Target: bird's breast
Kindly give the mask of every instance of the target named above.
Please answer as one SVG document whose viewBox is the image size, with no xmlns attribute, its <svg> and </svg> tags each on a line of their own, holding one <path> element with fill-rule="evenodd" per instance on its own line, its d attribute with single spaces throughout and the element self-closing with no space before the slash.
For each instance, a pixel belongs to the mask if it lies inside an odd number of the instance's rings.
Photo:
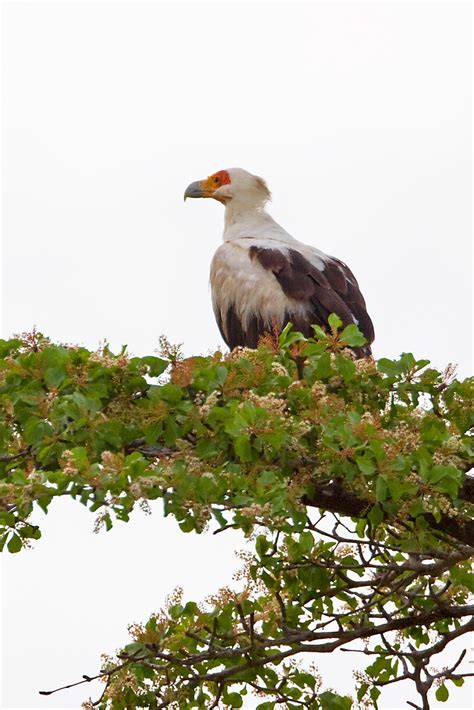
<svg viewBox="0 0 474 710">
<path fill-rule="evenodd" d="M 257 316 L 270 331 L 275 324 L 283 323 L 287 311 L 299 312 L 304 305 L 286 297 L 273 273 L 263 268 L 259 262 L 250 258 L 249 247 L 257 245 L 262 247 L 261 240 L 243 239 L 238 242 L 226 242 L 219 247 L 212 260 L 210 278 L 213 306 L 217 320 L 225 326 L 230 308 L 238 318 L 244 331 Z M 280 248 L 285 254 L 285 247 Z M 275 249 L 275 242 L 271 245 Z"/>
</svg>

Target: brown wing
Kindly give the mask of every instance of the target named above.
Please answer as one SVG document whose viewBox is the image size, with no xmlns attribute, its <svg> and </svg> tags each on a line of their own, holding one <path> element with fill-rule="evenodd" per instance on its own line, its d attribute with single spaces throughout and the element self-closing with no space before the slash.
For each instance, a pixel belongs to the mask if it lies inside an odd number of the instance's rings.
<svg viewBox="0 0 474 710">
<path fill-rule="evenodd" d="M 235 306 L 230 304 L 225 313 L 223 321 L 220 311 L 215 311 L 216 321 L 221 335 L 226 344 L 231 350 L 238 346 L 246 347 L 256 349 L 260 338 L 269 330 L 259 315 L 254 315 L 249 319 L 244 328 Z"/>
<path fill-rule="evenodd" d="M 327 257 L 323 263 L 325 267 L 321 270 L 295 249 L 289 249 L 287 253 L 275 249 L 253 246 L 249 250 L 250 259 L 255 259 L 267 270 L 273 272 L 286 297 L 307 303 L 306 316 L 303 320 L 300 316 L 294 326 L 308 336 L 312 334 L 311 325 L 327 326 L 328 315 L 335 312 L 346 325 L 356 323 L 370 344 L 374 338 L 373 324 L 367 312 L 364 298 L 361 293 L 356 279 L 348 267 L 342 262 L 332 257 Z M 370 354 L 370 347 L 366 345 L 361 354 Z"/>
</svg>

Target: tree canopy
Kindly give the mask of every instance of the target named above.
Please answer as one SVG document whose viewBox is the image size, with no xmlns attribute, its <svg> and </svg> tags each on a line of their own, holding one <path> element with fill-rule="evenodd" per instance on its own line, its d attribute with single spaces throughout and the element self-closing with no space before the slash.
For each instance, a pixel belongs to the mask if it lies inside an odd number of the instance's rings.
<svg viewBox="0 0 474 710">
<path fill-rule="evenodd" d="M 279 336 L 265 337 L 257 350 L 240 349 L 204 357 L 183 358 L 178 349 L 163 341 L 161 356 L 133 357 L 124 350 L 114 355 L 106 345 L 94 353 L 83 347 L 54 344 L 36 332 L 0 342 L 0 547 L 15 554 L 42 534 L 29 518 L 36 505 L 46 512 L 53 499 L 68 495 L 96 513 L 96 527 L 110 529 L 117 520 L 127 521 L 134 508 L 162 498 L 164 514 L 174 516 L 183 533 L 211 528 L 217 534 L 236 527 L 254 542 L 254 552 L 242 554 L 242 570 L 234 588 L 221 588 L 208 600 L 188 600 L 176 589 L 165 608 L 130 629 L 132 639 L 116 656 L 104 658 L 96 677 L 104 681 L 102 696 L 85 702 L 84 707 L 117 710 L 135 708 L 239 708 L 252 693 L 259 697 L 259 710 L 278 708 L 324 710 L 376 707 L 383 687 L 409 678 L 415 685 L 419 700 L 411 706 L 427 710 L 432 696 L 443 702 L 468 674 L 462 654 L 449 668 L 435 669 L 437 657 L 452 641 L 473 630 L 474 480 L 471 476 L 473 379 L 456 380 L 452 366 L 441 372 L 406 352 L 398 359 L 356 359 L 352 350 L 365 342 L 355 324 L 343 329 L 336 316 L 331 316 L 327 332 L 317 327 L 309 340 L 288 328 Z M 325 688 L 316 668 L 318 655 L 338 650 L 367 655 L 366 671 L 355 674 L 353 698 Z"/>
</svg>

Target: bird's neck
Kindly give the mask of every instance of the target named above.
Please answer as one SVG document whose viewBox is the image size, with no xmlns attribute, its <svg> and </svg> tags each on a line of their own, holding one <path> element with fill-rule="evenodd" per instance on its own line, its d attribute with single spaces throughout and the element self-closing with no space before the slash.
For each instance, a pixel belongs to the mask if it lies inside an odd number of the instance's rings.
<svg viewBox="0 0 474 710">
<path fill-rule="evenodd" d="M 240 202 L 231 199 L 226 205 L 225 210 L 225 227 L 224 232 L 238 225 L 254 225 L 274 222 L 270 215 L 265 211 L 264 204 L 260 202 L 256 203 Z"/>
<path fill-rule="evenodd" d="M 300 244 L 287 232 L 282 228 L 264 208 L 264 203 L 260 203 L 252 205 L 247 203 L 243 204 L 233 200 L 226 203 L 225 216 L 225 224 L 223 236 L 223 241 L 226 242 L 243 239 L 261 239 L 270 240 L 289 245 Z"/>
</svg>

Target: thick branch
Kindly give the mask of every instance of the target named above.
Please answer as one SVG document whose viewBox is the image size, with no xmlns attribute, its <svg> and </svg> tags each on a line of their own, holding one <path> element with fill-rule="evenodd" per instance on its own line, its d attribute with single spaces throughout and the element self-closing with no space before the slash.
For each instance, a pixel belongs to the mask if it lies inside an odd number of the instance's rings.
<svg viewBox="0 0 474 710">
<path fill-rule="evenodd" d="M 320 508 L 352 517 L 363 517 L 371 507 L 371 502 L 358 496 L 344 488 L 339 480 L 334 480 L 329 483 L 315 484 L 311 496 L 305 496 L 303 501 L 306 505 Z M 438 523 L 432 514 L 426 513 L 425 518 L 430 526 L 447 534 L 466 545 L 471 546 L 474 540 L 474 520 L 465 521 L 445 515 L 441 515 L 441 519 Z M 467 496 L 472 495 L 474 490 L 472 479 L 467 478 L 463 487 Z"/>
</svg>

